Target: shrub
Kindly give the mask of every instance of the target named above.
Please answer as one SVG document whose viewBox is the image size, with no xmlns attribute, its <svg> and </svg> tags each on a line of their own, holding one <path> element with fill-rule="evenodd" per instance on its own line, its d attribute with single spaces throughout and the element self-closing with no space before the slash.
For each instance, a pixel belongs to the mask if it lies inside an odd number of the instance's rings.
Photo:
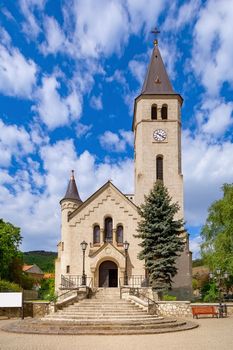
<svg viewBox="0 0 233 350">
<path fill-rule="evenodd" d="M 0 278 L 0 292 L 20 292 L 22 290 L 20 286 L 18 284 L 4 280 L 1 280 Z"/>
<path fill-rule="evenodd" d="M 163 301 L 176 301 L 177 299 L 177 297 L 172 295 L 165 294 L 164 296 L 163 294 Z"/>
<path fill-rule="evenodd" d="M 43 279 L 41 282 L 41 286 L 39 292 L 39 298 L 46 300 L 52 301 L 56 301 L 55 290 L 55 282 L 54 278 L 51 278 L 47 279 Z"/>
<path fill-rule="evenodd" d="M 203 301 L 206 302 L 215 302 L 218 298 L 218 293 L 217 288 L 215 284 L 216 283 L 210 283 L 209 286 L 209 288 L 203 296 Z"/>
</svg>

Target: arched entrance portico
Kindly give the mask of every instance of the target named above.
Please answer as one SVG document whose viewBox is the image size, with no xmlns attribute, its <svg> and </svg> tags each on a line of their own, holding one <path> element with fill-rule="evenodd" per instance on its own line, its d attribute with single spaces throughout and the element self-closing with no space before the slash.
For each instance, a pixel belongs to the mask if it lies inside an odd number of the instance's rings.
<svg viewBox="0 0 233 350">
<path fill-rule="evenodd" d="M 99 267 L 99 287 L 118 287 L 118 268 L 115 262 L 107 260 L 101 263 Z"/>
</svg>

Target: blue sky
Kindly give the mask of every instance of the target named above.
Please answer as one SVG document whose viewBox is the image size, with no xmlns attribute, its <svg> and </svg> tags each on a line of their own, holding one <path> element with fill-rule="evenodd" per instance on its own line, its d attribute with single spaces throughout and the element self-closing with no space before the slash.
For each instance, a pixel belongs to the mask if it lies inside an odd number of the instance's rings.
<svg viewBox="0 0 233 350">
<path fill-rule="evenodd" d="M 191 247 L 196 258 L 200 241 L 200 229 L 206 218 L 208 206 L 221 196 L 221 185 L 226 182 L 231 184 L 233 179 L 232 100 L 233 78 L 233 47 L 232 42 L 233 0 L 193 0 L 189 1 L 173 0 L 63 0 L 30 0 L 8 1 L 0 1 L 0 210 L 0 217 L 20 227 L 23 238 L 22 250 L 42 249 L 55 251 L 60 235 L 60 214 L 59 201 L 65 192 L 71 168 L 75 170 L 80 196 L 84 200 L 109 179 L 125 193 L 133 192 L 133 136 L 131 130 L 134 99 L 140 92 L 153 45 L 153 38 L 149 31 L 156 26 L 160 27 L 159 47 L 175 90 L 183 96 L 182 127 L 183 168 L 185 191 L 185 215 L 186 225 L 191 235 Z"/>
</svg>

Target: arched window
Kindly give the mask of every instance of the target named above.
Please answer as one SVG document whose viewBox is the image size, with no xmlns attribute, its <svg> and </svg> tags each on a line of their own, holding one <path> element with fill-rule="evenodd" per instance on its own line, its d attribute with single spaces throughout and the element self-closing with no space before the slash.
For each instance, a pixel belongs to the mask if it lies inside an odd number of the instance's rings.
<svg viewBox="0 0 233 350">
<path fill-rule="evenodd" d="M 95 225 L 93 229 L 93 244 L 99 244 L 100 242 L 100 229 L 99 225 Z"/>
<path fill-rule="evenodd" d="M 162 107 L 161 112 L 161 117 L 164 121 L 165 120 L 167 119 L 167 115 L 168 107 L 165 103 Z"/>
<path fill-rule="evenodd" d="M 116 234 L 116 238 L 117 244 L 123 244 L 123 227 L 122 225 L 118 225 L 117 227 Z"/>
<path fill-rule="evenodd" d="M 157 156 L 156 159 L 156 180 L 163 180 L 163 157 L 161 156 Z"/>
<path fill-rule="evenodd" d="M 104 232 L 105 242 L 112 242 L 113 237 L 112 228 L 112 219 L 111 217 L 107 217 L 106 219 L 105 217 L 105 225 Z"/>
<path fill-rule="evenodd" d="M 151 119 L 153 120 L 157 120 L 157 105 L 155 104 L 154 103 L 151 107 Z"/>
</svg>

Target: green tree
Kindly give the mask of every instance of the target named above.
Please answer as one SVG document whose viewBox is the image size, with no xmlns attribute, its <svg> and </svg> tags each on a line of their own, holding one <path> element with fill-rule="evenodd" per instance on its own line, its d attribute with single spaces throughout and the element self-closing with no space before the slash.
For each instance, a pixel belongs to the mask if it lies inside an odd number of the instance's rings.
<svg viewBox="0 0 233 350">
<path fill-rule="evenodd" d="M 154 291 L 158 292 L 162 292 L 171 288 L 172 284 L 172 278 L 177 274 L 176 261 L 177 257 L 184 248 L 184 237 L 182 234 L 184 231 L 183 227 L 184 225 L 183 219 L 176 220 L 174 215 L 179 211 L 179 207 L 177 203 L 172 203 L 171 199 L 165 186 L 160 181 L 155 183 L 153 188 L 147 197 L 145 195 L 145 203 L 140 206 L 139 211 L 141 218 L 137 230 L 138 234 L 134 236 L 140 238 L 141 242 L 138 244 L 143 248 L 139 254 L 139 259 L 145 260 L 145 266 L 148 272 L 151 284 Z"/>
<path fill-rule="evenodd" d="M 203 243 L 201 247 L 201 253 L 204 260 L 211 270 L 214 270 L 218 267 L 227 272 L 233 277 L 233 184 L 224 184 L 222 187 L 223 194 L 223 198 L 214 202 L 210 207 L 208 211 L 208 216 L 205 224 L 202 229 L 201 234 L 203 239 Z"/>
<path fill-rule="evenodd" d="M 55 280 L 54 278 L 51 278 L 47 279 L 42 279 L 41 284 L 41 286 L 39 292 L 39 296 L 41 299 L 53 301 L 56 300 L 55 289 Z"/>
<path fill-rule="evenodd" d="M 12 268 L 15 261 L 22 262 L 22 254 L 19 250 L 19 246 L 22 240 L 20 233 L 20 228 L 13 226 L 11 223 L 5 222 L 0 218 L 0 278 L 12 281 L 14 281 L 13 273 Z"/>
</svg>

